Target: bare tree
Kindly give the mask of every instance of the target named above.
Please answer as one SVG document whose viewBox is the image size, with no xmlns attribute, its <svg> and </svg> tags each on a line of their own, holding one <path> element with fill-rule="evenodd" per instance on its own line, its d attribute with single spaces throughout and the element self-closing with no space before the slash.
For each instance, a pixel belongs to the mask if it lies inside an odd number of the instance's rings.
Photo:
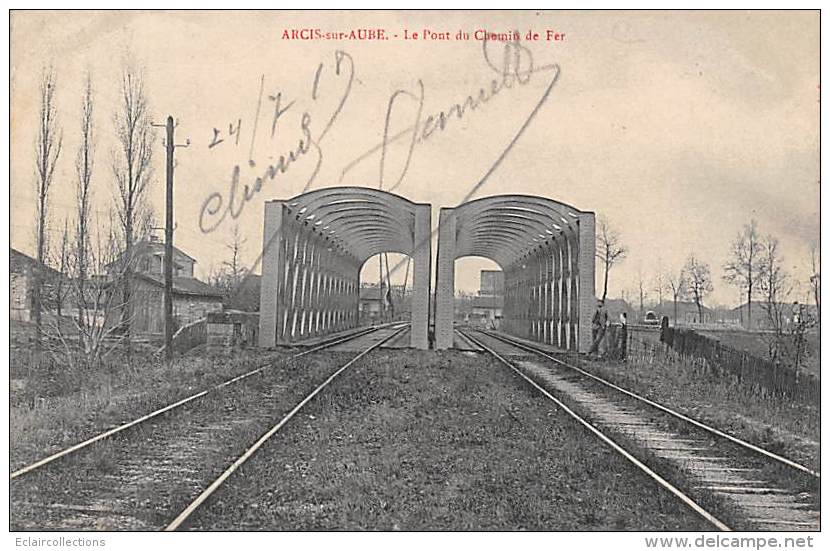
<svg viewBox="0 0 830 551">
<path fill-rule="evenodd" d="M 50 271 L 49 284 L 48 288 L 44 286 L 41 293 L 42 305 L 46 311 L 54 311 L 54 315 L 47 316 L 42 321 L 41 331 L 43 338 L 42 346 L 51 353 L 56 362 L 61 362 L 67 354 L 59 354 L 58 352 L 72 353 L 71 346 L 60 338 L 65 330 L 65 324 L 63 307 L 71 291 L 71 240 L 68 220 L 65 219 L 60 241 L 48 255 L 50 259 L 47 264 L 54 264 L 54 271 Z"/>
<path fill-rule="evenodd" d="M 747 319 L 745 324 L 747 328 L 751 328 L 752 296 L 758 273 L 758 258 L 761 252 L 761 240 L 757 227 L 757 223 L 753 218 L 748 225 L 746 224 L 733 242 L 730 257 L 723 267 L 724 271 L 723 280 L 746 291 L 747 303 Z"/>
<path fill-rule="evenodd" d="M 58 320 L 63 316 L 63 307 L 69 293 L 70 261 L 71 250 L 69 225 L 68 220 L 64 219 L 64 227 L 61 236 L 60 244 L 55 254 L 58 274 L 55 279 L 53 290 L 54 305 Z"/>
<path fill-rule="evenodd" d="M 673 272 L 667 272 L 664 277 L 669 291 L 671 292 L 673 301 L 673 316 L 674 324 L 677 325 L 678 309 L 678 301 L 684 300 L 687 296 L 687 277 L 684 269 Z"/>
<path fill-rule="evenodd" d="M 146 225 L 151 215 L 146 193 L 152 174 L 152 155 L 155 140 L 142 75 L 128 66 L 122 73 L 120 105 L 114 119 L 119 148 L 113 155 L 112 166 L 118 189 L 116 203 L 122 231 L 123 249 L 120 261 L 123 265 L 120 269 L 124 275 L 122 279 L 123 307 L 122 325 L 128 356 L 131 350 L 131 326 L 132 314 L 131 285 L 136 236 L 147 229 Z"/>
<path fill-rule="evenodd" d="M 657 301 L 658 307 L 662 307 L 663 301 L 663 294 L 668 290 L 668 286 L 665 273 L 660 268 L 654 276 L 653 281 L 653 287 L 652 289 L 657 296 Z"/>
<path fill-rule="evenodd" d="M 709 265 L 697 259 L 695 255 L 691 254 L 688 258 L 684 267 L 686 278 L 688 293 L 693 299 L 697 307 L 699 316 L 698 319 L 701 324 L 704 320 L 703 309 L 703 301 L 706 296 L 713 291 L 713 286 L 711 280 L 711 271 Z"/>
<path fill-rule="evenodd" d="M 77 176 L 76 189 L 76 214 L 75 271 L 74 275 L 77 282 L 77 306 L 79 313 L 78 318 L 82 324 L 86 317 L 86 285 L 89 275 L 89 269 L 90 239 L 89 235 L 90 209 L 92 194 L 91 185 L 95 148 L 93 120 L 93 99 L 91 75 L 87 74 L 81 112 L 81 142 L 76 154 L 75 167 Z"/>
<path fill-rule="evenodd" d="M 607 219 L 603 217 L 599 217 L 597 224 L 597 235 L 596 256 L 602 263 L 604 267 L 604 279 L 602 300 L 606 300 L 608 289 L 609 273 L 612 267 L 620 261 L 624 259 L 628 251 L 621 241 L 621 236 L 619 232 L 611 227 Z"/>
<path fill-rule="evenodd" d="M 221 286 L 221 280 L 219 271 L 216 269 L 215 265 L 211 262 L 209 266 L 204 270 L 204 276 L 205 280 L 209 285 L 217 287 Z"/>
<path fill-rule="evenodd" d="M 772 331 L 767 340 L 769 356 L 771 360 L 777 361 L 785 348 L 785 333 L 786 329 L 785 300 L 790 291 L 789 282 L 789 276 L 783 267 L 783 261 L 778 249 L 779 244 L 777 239 L 770 235 L 762 240 L 758 268 L 759 277 L 758 285 L 763 295 L 762 308 L 766 316 L 768 325 Z"/>
<path fill-rule="evenodd" d="M 35 350 L 40 351 L 42 331 L 43 269 L 48 248 L 47 239 L 47 229 L 49 218 L 49 194 L 57 161 L 60 155 L 62 143 L 62 131 L 58 124 L 55 100 L 56 79 L 54 71 L 51 67 L 44 70 L 40 85 L 39 121 L 36 142 L 36 185 L 37 205 L 36 252 L 37 262 L 33 272 L 33 305 L 36 331 Z"/>
<path fill-rule="evenodd" d="M 89 236 L 87 240 L 86 265 L 88 276 L 84 284 L 84 308 L 78 308 L 78 315 L 65 320 L 58 317 L 50 321 L 45 328 L 51 352 L 55 358 L 72 366 L 81 365 L 88 368 L 96 365 L 126 339 L 126 335 L 117 330 L 123 322 L 124 309 L 122 287 L 126 264 L 118 261 L 122 257 L 121 245 L 112 219 L 109 228 L 104 229 L 98 228 L 94 235 L 88 223 Z M 80 293 L 80 280 L 76 277 L 69 280 L 72 293 Z M 75 260 L 74 273 L 77 274 L 77 254 L 67 257 Z"/>
<path fill-rule="evenodd" d="M 251 307 L 250 297 L 242 296 L 250 291 L 245 285 L 248 278 L 248 271 L 242 262 L 242 249 L 247 240 L 243 238 L 238 225 L 234 225 L 232 232 L 231 239 L 225 246 L 230 253 L 229 258 L 221 262 L 217 270 L 212 265 L 208 275 L 209 283 L 223 292 L 225 307 L 238 308 L 244 306 L 243 310 Z"/>
<path fill-rule="evenodd" d="M 793 317 L 791 325 L 790 353 L 788 358 L 795 370 L 797 379 L 799 375 L 799 369 L 805 361 L 812 353 L 811 346 L 806 336 L 808 331 L 814 326 L 816 321 L 805 307 L 795 302 L 793 305 Z"/>
<path fill-rule="evenodd" d="M 637 286 L 639 301 L 639 318 L 641 322 L 644 318 L 644 304 L 647 297 L 647 292 L 642 272 L 642 268 L 638 268 L 638 288 Z"/>
<path fill-rule="evenodd" d="M 225 246 L 230 252 L 230 259 L 222 262 L 222 269 L 225 275 L 228 294 L 233 294 L 241 283 L 247 271 L 241 262 L 241 249 L 248 240 L 241 237 L 238 224 L 233 226 L 231 241 Z"/>
<path fill-rule="evenodd" d="M 818 251 L 814 242 L 811 246 L 811 252 L 810 256 L 811 260 L 811 268 L 810 283 L 816 307 L 817 321 L 820 325 L 820 251 Z"/>
</svg>

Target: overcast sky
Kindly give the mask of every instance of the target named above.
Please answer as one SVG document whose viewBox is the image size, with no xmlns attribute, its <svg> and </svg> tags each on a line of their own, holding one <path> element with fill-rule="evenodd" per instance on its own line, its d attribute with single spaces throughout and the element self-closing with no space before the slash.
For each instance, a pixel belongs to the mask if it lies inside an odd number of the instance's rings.
<svg viewBox="0 0 830 551">
<path fill-rule="evenodd" d="M 52 63 L 57 73 L 57 99 L 64 140 L 52 196 L 54 228 L 72 215 L 81 92 L 85 72 L 94 79 L 96 135 L 95 208 L 103 213 L 112 203 L 113 114 L 117 107 L 120 73 L 126 62 L 142 68 L 152 112 L 160 124 L 169 113 L 178 119 L 177 141 L 191 140 L 190 148 L 177 150 L 176 189 L 177 245 L 197 259 L 201 275 L 224 260 L 233 220 L 226 219 L 208 234 L 200 230 L 199 215 L 211 193 L 228 194 L 233 167 L 240 164 L 240 182 L 251 184 L 267 164 L 298 148 L 304 111 L 317 137 L 344 97 L 343 107 L 313 154 L 304 155 L 285 173 L 267 182 L 236 219 L 246 238 L 244 259 L 253 263 L 261 247 L 263 201 L 300 194 L 319 163 L 312 187 L 340 185 L 379 187 L 380 155 L 350 164 L 381 141 L 390 96 L 398 90 L 405 92 L 394 111 L 390 128 L 402 130 L 415 117 L 419 78 L 424 87 L 423 119 L 475 94 L 494 77 L 478 41 L 405 41 L 402 32 L 505 30 L 566 33 L 563 42 L 524 42 L 537 66 L 557 63 L 561 72 L 545 101 L 540 101 L 551 82 L 551 70 L 534 73 L 527 84 L 514 86 L 415 146 L 405 174 L 396 192 L 416 202 L 432 202 L 434 226 L 441 206 L 456 206 L 485 175 L 538 106 L 516 144 L 478 190 L 476 196 L 515 193 L 544 195 L 605 217 L 620 231 L 631 254 L 612 272 L 610 297 L 635 288 L 639 271 L 649 280 L 659 268 L 679 270 L 689 252 L 710 263 L 717 279 L 710 303 L 737 304 L 740 292 L 719 280 L 731 241 L 750 218 L 780 239 L 787 266 L 803 281 L 808 275 L 810 245 L 819 238 L 819 12 L 645 12 L 455 13 L 81 13 L 15 12 L 11 20 L 11 245 L 28 253 L 34 252 L 34 153 L 38 80 L 43 66 Z M 285 29 L 345 30 L 383 27 L 391 36 L 387 41 L 284 41 Z M 164 149 L 158 137 L 151 200 L 163 220 Z M 478 289 L 478 268 L 494 266 L 488 261 L 459 261 L 458 287 L 472 291 Z M 406 151 L 401 141 L 389 149 L 383 186 L 390 187 L 402 169 Z M 276 94 L 286 110 L 270 137 Z M 238 146 L 226 130 L 241 119 Z M 263 93 L 255 138 L 253 128 L 261 85 Z M 210 148 L 216 127 L 226 141 Z M 355 75 L 349 95 L 344 94 L 352 65 Z M 338 75 L 336 50 L 342 50 Z"/>
</svg>

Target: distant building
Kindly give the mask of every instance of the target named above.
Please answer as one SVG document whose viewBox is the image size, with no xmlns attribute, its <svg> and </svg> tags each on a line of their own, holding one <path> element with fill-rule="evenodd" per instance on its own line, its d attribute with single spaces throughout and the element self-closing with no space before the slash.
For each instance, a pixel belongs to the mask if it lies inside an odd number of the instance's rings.
<svg viewBox="0 0 830 551">
<path fill-rule="evenodd" d="M 457 292 L 454 298 L 454 320 L 461 322 L 468 322 L 472 313 L 473 302 L 476 296 L 474 295 L 462 292 Z"/>
<path fill-rule="evenodd" d="M 473 296 L 471 317 L 477 319 L 492 320 L 501 319 L 504 305 L 504 296 Z"/>
<path fill-rule="evenodd" d="M 500 270 L 481 270 L 480 275 L 480 283 L 479 296 L 504 296 L 504 273 Z"/>
<path fill-rule="evenodd" d="M 499 270 L 480 270 L 480 286 L 477 296 L 470 297 L 469 311 L 465 317 L 466 321 L 497 328 L 503 315 L 504 299 L 504 273 Z"/>
<path fill-rule="evenodd" d="M 33 312 L 34 302 L 33 290 L 34 286 L 34 272 L 38 264 L 37 260 L 19 251 L 10 247 L 9 267 L 10 279 L 10 319 L 16 321 L 29 322 L 34 320 Z M 45 308 L 49 308 L 51 289 L 56 279 L 62 276 L 59 272 L 41 263 L 43 283 L 42 301 Z"/>
<path fill-rule="evenodd" d="M 144 240 L 134 244 L 132 253 L 134 257 L 133 271 L 137 273 L 164 275 L 164 268 L 165 246 L 163 242 L 152 236 L 149 240 Z M 173 277 L 193 278 L 195 259 L 174 246 L 173 251 Z M 106 265 L 105 269 L 110 273 L 116 272 L 123 262 L 123 251 L 117 259 Z"/>
<path fill-rule="evenodd" d="M 619 321 L 621 313 L 625 312 L 630 323 L 639 323 L 636 317 L 635 310 L 623 299 L 606 298 L 604 302 L 604 306 L 610 322 L 615 323 Z"/>
<path fill-rule="evenodd" d="M 735 308 L 729 312 L 731 321 L 735 324 L 750 330 L 765 330 L 773 328 L 769 318 L 767 304 L 762 301 L 752 301 L 751 306 L 751 321 L 750 318 L 750 308 L 746 302 Z M 805 314 L 815 321 L 817 318 L 817 309 L 815 305 L 805 304 L 800 303 L 796 307 L 792 302 L 774 303 L 782 317 L 782 322 L 785 327 L 790 325 L 797 316 L 796 312 L 800 309 Z"/>
<path fill-rule="evenodd" d="M 134 247 L 134 266 L 131 277 L 131 289 L 132 319 L 130 323 L 131 333 L 150 336 L 161 335 L 164 331 L 164 243 L 158 240 L 152 239 L 136 243 Z M 208 313 L 223 311 L 223 296 L 221 291 L 193 277 L 196 260 L 177 248 L 173 246 L 173 314 L 177 328 L 205 317 Z M 109 275 L 116 273 L 123 259 L 123 253 L 121 258 L 106 266 Z"/>
<path fill-rule="evenodd" d="M 673 301 L 666 301 L 651 308 L 659 318 L 666 315 L 673 324 L 682 325 L 707 324 L 714 323 L 718 321 L 714 311 L 710 308 L 702 305 L 702 310 L 703 314 L 702 319 L 697 305 L 692 301 L 677 301 L 677 319 L 675 319 L 675 305 Z"/>
<path fill-rule="evenodd" d="M 391 321 L 394 312 L 394 319 L 405 319 L 409 314 L 411 306 L 411 299 L 412 293 L 411 289 L 404 290 L 402 285 L 393 285 L 389 293 L 384 285 L 383 290 L 377 285 L 362 285 L 359 290 L 359 296 L 358 311 L 360 323 L 366 324 L 383 318 L 387 321 Z"/>
<path fill-rule="evenodd" d="M 379 287 L 375 286 L 361 286 L 359 290 L 359 317 L 362 324 L 379 318 L 381 314 L 381 291 Z"/>
</svg>

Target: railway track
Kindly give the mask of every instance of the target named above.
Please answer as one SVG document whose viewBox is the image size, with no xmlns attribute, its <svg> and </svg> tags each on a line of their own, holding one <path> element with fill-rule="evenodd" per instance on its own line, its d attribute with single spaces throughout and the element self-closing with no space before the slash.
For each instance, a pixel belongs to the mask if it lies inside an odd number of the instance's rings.
<svg viewBox="0 0 830 551">
<path fill-rule="evenodd" d="M 269 427 L 269 438 L 277 431 L 272 423 L 278 418 L 280 428 L 339 374 L 366 354 L 397 336 L 407 327 L 404 323 L 370 328 L 332 339 L 290 357 L 282 363 L 283 370 L 270 369 L 274 364 L 267 364 L 127 423 L 103 432 L 76 445 L 44 458 L 10 474 L 10 524 L 14 530 L 153 530 L 166 528 L 176 511 L 183 510 L 194 496 L 200 495 L 215 477 L 222 474 L 230 462 L 236 470 L 240 446 L 247 446 Z M 361 349 L 351 360 L 334 372 L 315 353 L 326 349 L 345 353 Z M 309 392 L 309 380 L 324 381 Z M 176 412 L 175 422 L 170 422 L 169 412 Z M 254 454 L 249 447 L 246 458 Z"/>
<path fill-rule="evenodd" d="M 271 360 L 252 370 L 229 379 L 163 407 L 145 415 L 101 432 L 74 445 L 48 455 L 34 462 L 21 467 L 10 473 L 10 481 L 43 467 L 62 458 L 79 452 L 94 444 L 113 437 L 122 432 L 137 427 L 165 414 L 181 409 L 185 406 L 255 375 L 259 374 L 275 365 Z M 294 360 L 309 354 L 345 343 L 388 326 L 388 325 L 359 329 L 350 333 L 325 340 L 307 350 L 291 356 L 288 361 Z"/>
<path fill-rule="evenodd" d="M 210 497 L 241 467 L 289 421 L 309 402 L 339 375 L 372 351 L 395 339 L 406 330 L 407 324 L 389 328 L 382 336 L 378 334 L 369 334 L 360 338 L 369 337 L 370 344 L 359 353 L 333 373 L 295 406 L 274 425 L 258 438 L 256 442 L 235 459 L 213 482 L 182 510 L 180 514 L 165 527 L 165 531 L 175 531 L 182 527 L 199 508 L 203 506 Z"/>
<path fill-rule="evenodd" d="M 462 336 L 509 367 L 609 445 L 720 530 L 769 530 L 782 531 L 801 530 L 820 531 L 820 473 L 789 459 L 740 439 L 603 379 L 558 358 L 542 348 L 505 335 L 487 331 L 458 331 Z"/>
</svg>

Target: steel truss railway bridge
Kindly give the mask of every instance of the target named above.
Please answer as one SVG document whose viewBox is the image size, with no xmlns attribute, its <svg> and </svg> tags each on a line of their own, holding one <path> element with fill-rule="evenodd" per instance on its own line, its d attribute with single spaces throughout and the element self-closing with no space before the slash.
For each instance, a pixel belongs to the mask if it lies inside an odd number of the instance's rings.
<svg viewBox="0 0 830 551">
<path fill-rule="evenodd" d="M 431 312 L 432 206 L 415 203 L 391 192 L 361 187 L 336 187 L 317 190 L 288 199 L 265 202 L 259 345 L 266 347 L 297 342 L 357 327 L 361 268 L 368 259 L 383 252 L 407 254 L 414 262 L 410 346 L 419 349 L 447 349 L 453 346 L 455 260 L 468 256 L 481 256 L 495 261 L 505 274 L 505 297 L 501 328 L 507 333 L 568 350 L 586 352 L 591 344 L 591 318 L 595 304 L 595 215 L 548 198 L 522 195 L 504 195 L 481 198 L 440 210 L 438 229 L 435 312 Z M 430 343 L 429 328 L 434 322 L 434 342 Z"/>
</svg>

